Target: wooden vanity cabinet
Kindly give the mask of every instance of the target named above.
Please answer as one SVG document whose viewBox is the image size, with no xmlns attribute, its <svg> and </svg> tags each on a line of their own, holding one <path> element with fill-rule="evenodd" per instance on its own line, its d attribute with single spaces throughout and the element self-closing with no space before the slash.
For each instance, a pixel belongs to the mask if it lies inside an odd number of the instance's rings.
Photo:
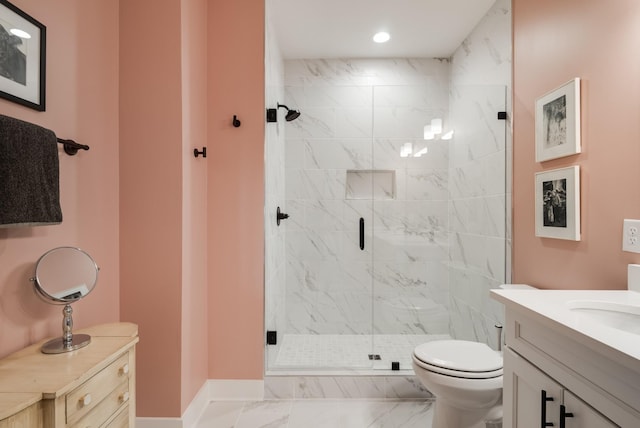
<svg viewBox="0 0 640 428">
<path fill-rule="evenodd" d="M 126 428 L 135 426 L 135 346 L 138 341 L 137 325 L 128 323 L 117 323 L 93 327 L 79 332 L 91 335 L 91 344 L 73 352 L 58 354 L 44 354 L 40 352 L 41 343 L 28 347 L 0 361 L 0 428 Z"/>
</svg>

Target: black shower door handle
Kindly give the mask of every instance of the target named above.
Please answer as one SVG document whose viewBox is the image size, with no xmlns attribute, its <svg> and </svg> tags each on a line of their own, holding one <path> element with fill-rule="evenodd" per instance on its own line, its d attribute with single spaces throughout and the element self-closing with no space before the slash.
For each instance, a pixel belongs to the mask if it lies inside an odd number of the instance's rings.
<svg viewBox="0 0 640 428">
<path fill-rule="evenodd" d="M 359 221 L 359 241 L 360 249 L 363 250 L 364 250 L 365 241 L 364 240 L 364 218 L 361 217 Z"/>
</svg>

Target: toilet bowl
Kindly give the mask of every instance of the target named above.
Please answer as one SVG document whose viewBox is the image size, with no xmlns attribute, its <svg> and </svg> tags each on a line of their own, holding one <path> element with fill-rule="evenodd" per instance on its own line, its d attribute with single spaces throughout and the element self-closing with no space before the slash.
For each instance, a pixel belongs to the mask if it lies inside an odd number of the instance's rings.
<svg viewBox="0 0 640 428">
<path fill-rule="evenodd" d="M 503 363 L 501 354 L 482 343 L 459 340 L 439 340 L 421 344 L 414 349 L 412 363 L 415 374 L 426 388 L 435 396 L 435 402 L 432 428 L 486 428 L 486 422 L 500 419 L 502 415 Z"/>
</svg>

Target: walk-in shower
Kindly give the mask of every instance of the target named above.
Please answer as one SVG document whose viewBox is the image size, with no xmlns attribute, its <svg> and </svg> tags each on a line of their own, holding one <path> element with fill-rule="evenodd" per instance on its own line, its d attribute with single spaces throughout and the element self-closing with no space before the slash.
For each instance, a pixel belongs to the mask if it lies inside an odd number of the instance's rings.
<svg viewBox="0 0 640 428">
<path fill-rule="evenodd" d="M 304 113 L 295 120 L 266 124 L 265 179 L 265 370 L 268 375 L 305 373 L 342 374 L 410 373 L 412 348 L 427 341 L 448 338 L 476 340 L 496 346 L 494 324 L 502 318 L 501 309 L 489 300 L 489 290 L 508 280 L 507 121 L 508 64 L 504 76 L 482 75 L 495 58 L 475 59 L 472 45 L 450 59 L 346 59 L 282 60 L 275 49 L 267 49 L 267 105 L 283 104 Z M 277 208 L 290 217 L 277 225 Z M 267 46 L 277 44 L 267 33 Z M 480 41 L 498 36 L 481 34 Z M 496 19 L 507 19 L 497 11 Z"/>
<path fill-rule="evenodd" d="M 505 122 L 496 116 L 505 109 L 505 87 L 456 86 L 454 98 L 449 84 L 449 62 L 440 60 L 369 61 L 367 70 L 403 78 L 420 84 L 378 85 L 354 85 L 329 84 L 345 61 L 286 61 L 285 81 L 305 82 L 304 86 L 285 85 L 285 100 L 306 112 L 298 121 L 284 124 L 280 130 L 284 137 L 282 165 L 274 166 L 273 174 L 283 173 L 281 202 L 290 217 L 275 230 L 279 244 L 272 248 L 281 252 L 281 266 L 266 266 L 282 270 L 267 290 L 268 370 L 317 369 L 382 370 L 410 370 L 411 350 L 420 343 L 452 336 L 485 339 L 491 335 L 484 320 L 464 320 L 473 314 L 465 304 L 471 293 L 484 293 L 504 280 Z M 425 136 L 425 130 L 434 120 L 445 125 L 437 134 Z M 325 67 L 322 80 L 305 73 Z M 358 71 L 362 61 L 353 61 L 349 65 Z M 357 71 L 352 71 L 349 81 L 358 81 Z M 276 222 L 266 226 L 273 231 Z"/>
</svg>

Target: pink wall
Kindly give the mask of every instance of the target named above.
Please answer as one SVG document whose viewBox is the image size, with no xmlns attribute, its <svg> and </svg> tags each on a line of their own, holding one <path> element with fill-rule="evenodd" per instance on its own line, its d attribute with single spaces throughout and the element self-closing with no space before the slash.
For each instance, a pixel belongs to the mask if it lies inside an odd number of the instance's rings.
<svg viewBox="0 0 640 428">
<path fill-rule="evenodd" d="M 182 87 L 183 155 L 182 159 L 183 175 L 183 225 L 182 326 L 182 382 L 181 413 L 182 415 L 207 378 L 208 374 L 207 338 L 207 244 L 206 240 L 207 222 L 207 159 L 200 157 L 196 160 L 192 154 L 194 147 L 201 147 L 207 143 L 207 0 L 182 0 Z"/>
<path fill-rule="evenodd" d="M 180 417 L 207 379 L 207 234 L 207 170 L 210 158 L 194 158 L 193 149 L 207 144 L 207 0 L 126 0 L 121 2 L 120 27 L 120 120 L 121 232 L 121 319 L 138 323 L 141 338 L 138 354 L 138 417 Z"/>
<path fill-rule="evenodd" d="M 614 2 L 595 0 L 539 1 L 513 0 L 514 44 L 514 160 L 513 281 L 519 283 L 527 283 L 544 288 L 571 289 L 626 289 L 626 264 L 640 262 L 640 254 L 622 252 L 622 222 L 624 218 L 640 218 L 640 170 L 637 166 L 640 161 L 640 87 L 637 83 L 640 66 L 640 58 L 637 54 L 637 42 L 640 38 L 640 3 L 636 0 L 621 0 Z M 534 104 L 536 98 L 574 77 L 582 78 L 582 154 L 541 163 L 535 163 L 534 146 Z M 582 185 L 582 241 L 576 242 L 534 237 L 534 172 L 580 164 Z"/>
<path fill-rule="evenodd" d="M 47 26 L 47 103 L 45 112 L 40 112 L 0 99 L 0 113 L 38 124 L 51 129 L 61 138 L 69 138 L 90 146 L 90 150 L 71 157 L 59 149 L 61 202 L 64 219 L 62 225 L 28 228 L 0 229 L 0 356 L 4 356 L 45 337 L 61 335 L 61 307 L 45 304 L 34 295 L 30 281 L 36 260 L 48 249 L 65 245 L 78 246 L 88 251 L 101 268 L 98 284 L 93 293 L 73 306 L 75 327 L 80 328 L 99 323 L 118 321 L 119 307 L 118 208 L 118 3 L 110 0 L 69 0 L 62 2 L 43 2 L 39 0 L 12 0 L 13 4 Z"/>
<path fill-rule="evenodd" d="M 264 95 L 264 0 L 241 0 L 231 1 L 209 0 L 209 88 L 209 147 L 210 151 L 208 185 L 209 219 L 208 231 L 209 331 L 209 379 L 263 379 L 263 317 L 263 272 L 264 141 L 265 112 Z M 236 129 L 230 124 L 234 114 L 242 121 L 242 126 Z"/>
<path fill-rule="evenodd" d="M 183 148 L 181 70 L 181 0 L 154 2 L 147 0 L 125 0 L 120 2 L 120 127 L 120 208 L 121 320 L 138 323 L 141 340 L 138 349 L 137 416 L 173 417 L 181 415 L 182 291 L 182 214 Z"/>
</svg>

